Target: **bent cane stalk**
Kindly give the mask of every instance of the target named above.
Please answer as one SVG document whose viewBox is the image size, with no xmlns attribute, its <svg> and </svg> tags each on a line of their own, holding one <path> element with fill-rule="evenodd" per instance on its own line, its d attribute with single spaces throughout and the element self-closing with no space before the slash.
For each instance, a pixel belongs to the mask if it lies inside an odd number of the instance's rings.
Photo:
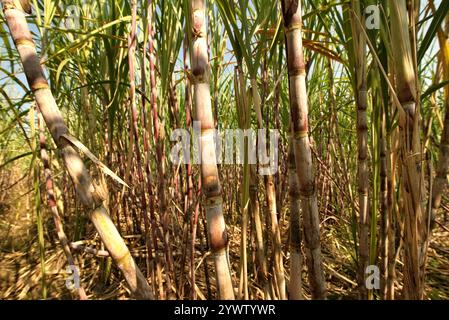
<svg viewBox="0 0 449 320">
<path fill-rule="evenodd" d="M 47 126 L 57 146 L 61 151 L 64 163 L 71 177 L 80 200 L 88 210 L 92 210 L 89 215 L 102 240 L 118 267 L 124 275 L 133 295 L 138 298 L 147 299 L 153 298 L 147 282 L 134 261 L 125 243 L 118 232 L 102 202 L 101 192 L 94 187 L 91 177 L 79 155 L 72 146 L 63 136 L 68 135 L 69 131 L 50 89 L 37 55 L 37 51 L 27 24 L 24 12 L 11 0 L 3 0 L 2 5 L 7 24 L 19 54 L 30 88 L 34 93 L 35 99 Z"/>
<path fill-rule="evenodd" d="M 205 199 L 204 207 L 206 213 L 208 232 L 211 250 L 214 258 L 218 291 L 220 299 L 234 299 L 234 292 L 228 260 L 228 254 L 227 249 L 228 241 L 225 223 L 223 213 L 223 202 L 216 160 L 214 138 L 214 121 L 212 113 L 210 89 L 209 83 L 210 77 L 210 69 L 207 43 L 206 16 L 206 9 L 205 0 L 190 0 L 191 28 L 191 57 L 192 75 L 194 95 L 195 116 L 201 127 L 200 149 L 201 157 L 201 171 L 203 192 Z"/>
<path fill-rule="evenodd" d="M 305 243 L 310 286 L 313 299 L 324 299 L 326 294 L 326 289 L 322 265 L 322 259 L 320 239 L 320 226 L 314 172 L 311 147 L 309 138 L 307 93 L 306 84 L 306 72 L 303 52 L 302 37 L 302 33 L 301 0 L 282 0 L 282 7 L 285 31 L 289 84 L 291 117 L 293 129 L 296 167 L 298 176 L 304 225 Z"/>
</svg>

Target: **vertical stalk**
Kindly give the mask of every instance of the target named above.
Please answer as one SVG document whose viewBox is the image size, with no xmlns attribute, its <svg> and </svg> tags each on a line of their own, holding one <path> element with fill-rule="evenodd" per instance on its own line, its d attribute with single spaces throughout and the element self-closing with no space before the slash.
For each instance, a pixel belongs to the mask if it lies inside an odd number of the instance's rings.
<svg viewBox="0 0 449 320">
<path fill-rule="evenodd" d="M 191 57 L 192 75 L 194 94 L 195 116 L 200 123 L 201 129 L 200 147 L 201 151 L 201 169 L 203 192 L 205 199 L 204 206 L 206 214 L 210 244 L 215 263 L 218 292 L 220 299 L 234 299 L 234 293 L 231 276 L 227 249 L 228 241 L 223 213 L 223 203 L 216 159 L 214 140 L 214 121 L 212 113 L 210 89 L 209 83 L 210 77 L 210 70 L 208 51 L 206 21 L 206 6 L 204 0 L 191 0 L 190 3 L 192 30 L 188 30 L 191 34 L 192 48 Z"/>
<path fill-rule="evenodd" d="M 248 300 L 249 296 L 248 292 L 247 247 L 248 214 L 249 204 L 249 189 L 250 171 L 248 149 L 249 144 L 248 137 L 245 137 L 244 144 L 244 153 L 243 178 L 241 200 L 242 219 L 241 228 L 240 259 L 240 274 L 239 295 L 241 295 L 243 290 L 243 299 Z M 236 104 L 238 112 L 238 116 L 239 128 L 243 130 L 248 130 L 250 127 L 250 113 L 244 85 L 243 76 L 240 68 L 236 66 L 235 73 L 235 88 Z"/>
<path fill-rule="evenodd" d="M 311 147 L 309 135 L 308 116 L 308 107 L 306 83 L 306 71 L 304 59 L 302 40 L 302 30 L 301 1 L 282 0 L 282 7 L 285 31 L 289 82 L 290 101 L 291 119 L 293 128 L 295 161 L 297 170 L 301 199 L 301 204 L 303 216 L 305 243 L 310 286 L 313 299 L 324 299 L 326 294 L 326 289 L 322 264 L 322 259 L 320 239 L 320 221 L 318 209 L 315 181 Z"/>
<path fill-rule="evenodd" d="M 195 301 L 197 295 L 195 285 L 196 287 L 196 277 L 195 272 L 196 268 L 195 263 L 195 251 L 196 239 L 198 223 L 200 207 L 201 187 L 201 178 L 198 182 L 197 197 L 197 202 L 195 207 L 194 214 L 192 214 L 191 223 L 192 236 L 191 241 L 191 299 Z"/>
<path fill-rule="evenodd" d="M 396 172 L 399 170 L 399 139 L 398 135 L 399 129 L 397 128 L 392 129 L 390 123 L 387 132 L 387 179 L 388 201 L 388 219 L 390 222 L 390 227 L 388 231 L 388 245 L 389 249 L 388 256 L 388 266 L 387 295 L 386 300 L 395 300 L 395 292 L 396 264 L 396 234 L 398 233 L 402 234 L 402 228 L 397 214 L 398 208 L 396 193 L 398 181 Z M 393 98 L 391 95 L 389 102 L 393 109 L 391 113 L 392 115 L 396 110 L 396 106 L 393 102 Z M 395 77 L 394 72 L 390 72 L 389 79 L 392 84 L 395 83 Z M 387 60 L 389 70 L 393 70 L 394 67 L 392 59 Z M 399 252 L 402 241 L 400 241 L 397 251 Z"/>
<path fill-rule="evenodd" d="M 402 203 L 402 209 L 405 217 L 404 224 L 404 286 L 403 291 L 405 299 L 422 299 L 424 291 L 424 272 L 427 255 L 427 237 L 428 233 L 427 218 L 422 206 L 422 192 L 424 188 L 419 167 L 422 159 L 420 140 L 417 80 L 415 66 L 409 32 L 408 14 L 405 0 L 390 0 L 391 14 L 392 46 L 393 58 L 395 69 L 398 98 L 403 111 L 400 115 L 399 123 L 400 131 L 400 144 L 401 150 L 400 154 L 402 179 L 401 189 Z"/>
<path fill-rule="evenodd" d="M 149 133 L 148 126 L 149 122 L 147 118 L 147 113 L 146 78 L 147 80 L 146 71 L 146 65 L 148 48 L 147 44 L 150 31 L 150 27 L 148 23 L 144 38 L 144 44 L 142 48 L 141 65 L 141 107 L 141 124 L 143 141 L 145 168 L 146 180 L 144 179 L 146 183 L 149 203 L 149 217 L 154 217 L 154 200 L 150 162 L 151 157 L 149 143 Z M 151 238 L 149 230 L 150 226 L 150 222 L 147 215 L 144 219 L 145 235 L 145 239 L 147 247 L 147 266 L 154 257 L 152 241 L 154 241 L 153 231 Z M 151 273 L 152 285 L 153 291 L 155 288 L 156 282 L 154 269 L 152 263 L 147 269 L 147 275 Z M 149 1 L 146 2 L 146 14 L 148 15 L 151 9 L 151 5 Z M 142 192 L 146 192 L 143 189 Z"/>
<path fill-rule="evenodd" d="M 298 179 L 296 169 L 293 139 L 291 136 L 289 140 L 288 165 L 289 189 L 290 213 L 290 272 L 289 295 L 290 300 L 303 300 L 302 283 L 302 276 L 303 260 L 301 250 L 301 246 L 302 238 L 301 234 L 300 211 L 300 192 Z"/>
<path fill-rule="evenodd" d="M 153 27 L 153 11 L 152 6 L 153 0 L 150 0 L 150 9 L 148 21 L 149 27 L 149 38 L 150 70 L 151 96 L 152 115 L 154 135 L 154 140 L 156 148 L 157 166 L 159 174 L 158 175 L 159 179 L 158 184 L 158 195 L 161 213 L 165 216 L 166 207 L 165 188 L 165 172 L 163 154 L 163 142 L 161 138 L 161 126 L 159 120 L 157 94 L 156 71 L 156 56 L 154 50 L 154 37 L 155 31 Z"/>
<path fill-rule="evenodd" d="M 191 193 L 189 193 L 190 186 L 191 168 L 190 161 L 185 166 L 185 176 L 186 174 L 185 190 L 183 198 L 183 215 L 184 213 L 183 230 L 182 243 L 184 243 L 182 250 L 179 281 L 178 285 L 180 297 L 184 296 L 184 284 L 185 264 L 187 259 L 189 235 L 188 233 L 190 222 L 189 224 L 189 219 L 192 202 Z M 190 100 L 190 90 L 188 81 L 188 77 L 184 77 L 185 90 L 184 95 L 184 104 L 186 115 L 186 126 L 190 131 L 190 111 L 191 105 Z M 183 57 L 184 71 L 186 75 L 189 67 L 188 64 L 188 56 L 187 58 L 188 42 L 187 37 L 185 37 L 183 43 Z M 181 181 L 181 188 L 183 187 L 183 183 Z M 189 119 L 187 122 L 187 114 Z"/>
<path fill-rule="evenodd" d="M 369 189 L 368 154 L 368 132 L 367 117 L 366 113 L 367 109 L 367 81 L 366 40 L 361 28 L 361 21 L 362 21 L 360 0 L 351 0 L 351 26 L 353 37 L 353 42 L 355 62 L 354 68 L 355 82 L 354 86 L 355 90 L 357 111 L 358 172 L 359 213 L 359 239 L 358 280 L 360 299 L 368 299 L 368 291 L 365 284 L 365 271 L 369 263 L 370 248 L 369 243 L 370 216 L 368 195 Z"/>
<path fill-rule="evenodd" d="M 277 290 L 279 293 L 280 299 L 285 300 L 286 296 L 285 281 L 281 238 L 276 205 L 276 193 L 274 179 L 273 175 L 268 175 L 264 177 L 264 181 L 268 213 L 267 218 L 269 217 L 271 221 L 271 236 L 273 245 L 274 265 L 274 276 Z M 259 94 L 257 81 L 254 76 L 251 80 L 251 90 L 258 127 L 259 129 L 263 129 L 264 127 L 262 112 L 262 102 Z M 267 84 L 266 72 L 264 81 L 266 87 Z M 269 116 L 269 112 L 267 110 L 267 117 Z M 268 148 L 269 146 L 265 145 L 264 147 Z M 240 81 L 244 81 L 242 77 Z"/>
<path fill-rule="evenodd" d="M 279 293 L 279 298 L 283 300 L 287 300 L 285 281 L 283 258 L 282 250 L 281 231 L 279 226 L 278 213 L 276 194 L 275 181 L 274 176 L 270 174 L 264 177 L 267 205 L 271 222 L 272 240 L 274 248 L 274 257 L 275 279 Z M 263 129 L 262 103 L 257 88 L 257 82 L 255 78 L 251 78 L 251 84 L 252 92 L 259 129 Z M 266 98 L 268 90 L 268 75 L 266 61 L 263 66 L 263 74 L 262 78 L 263 88 L 263 103 L 266 104 Z M 268 129 L 270 114 L 268 108 L 266 108 L 266 126 Z M 269 149 L 269 145 L 264 145 L 265 148 Z"/>
<path fill-rule="evenodd" d="M 388 295 L 388 267 L 390 251 L 395 249 L 389 246 L 389 231 L 392 226 L 390 221 L 388 200 L 388 178 L 387 180 L 388 173 L 387 148 L 386 125 L 386 111 L 384 106 L 382 106 L 380 113 L 379 149 L 380 161 L 380 200 L 381 222 L 381 236 L 380 241 L 381 253 L 380 251 L 381 259 L 381 296 L 383 300 L 386 300 Z"/>
<path fill-rule="evenodd" d="M 142 156 L 140 150 L 138 128 L 138 113 L 136 103 L 135 65 L 135 56 L 137 37 L 137 4 L 136 0 L 132 0 L 131 3 L 132 16 L 131 29 L 128 40 L 128 55 L 129 73 L 130 87 L 129 96 L 131 108 L 131 125 L 135 143 L 134 142 L 137 166 L 136 167 L 139 184 L 139 191 L 141 198 L 141 204 L 143 216 L 145 233 L 145 241 L 148 254 L 146 259 L 147 265 L 147 274 L 150 269 L 150 257 L 151 247 L 149 243 L 148 236 L 149 225 L 147 207 L 147 202 L 145 192 L 145 181 L 142 168 Z"/>
<path fill-rule="evenodd" d="M 257 259 L 259 266 L 259 270 L 258 275 L 261 280 L 261 284 L 264 289 L 265 298 L 269 299 L 270 296 L 269 291 L 270 293 L 268 282 L 268 270 L 265 249 L 262 221 L 261 217 L 259 201 L 258 196 L 258 187 L 257 170 L 256 165 L 250 165 L 250 184 L 249 188 L 250 192 L 250 208 L 251 216 L 254 220 L 254 224 L 256 240 L 256 251 Z"/>
<path fill-rule="evenodd" d="M 156 149 L 156 155 L 157 171 L 159 172 L 158 189 L 158 197 L 160 208 L 160 212 L 165 215 L 165 181 L 162 155 L 162 147 L 159 140 L 160 134 L 158 110 L 157 98 L 156 67 L 156 57 L 154 51 L 154 36 L 155 32 L 153 28 L 153 1 L 149 0 L 148 25 L 149 30 L 148 33 L 148 38 L 150 62 L 150 80 L 151 92 L 150 97 L 152 114 L 153 128 L 153 136 Z M 159 288 L 159 294 L 162 299 L 164 296 L 162 278 L 161 274 L 162 272 L 158 250 L 157 235 L 156 229 L 158 228 L 154 208 L 151 210 L 152 216 L 151 215 L 153 235 L 153 245 L 155 252 L 155 258 Z M 154 194 L 151 187 L 150 194 L 150 198 L 154 199 Z"/>
</svg>

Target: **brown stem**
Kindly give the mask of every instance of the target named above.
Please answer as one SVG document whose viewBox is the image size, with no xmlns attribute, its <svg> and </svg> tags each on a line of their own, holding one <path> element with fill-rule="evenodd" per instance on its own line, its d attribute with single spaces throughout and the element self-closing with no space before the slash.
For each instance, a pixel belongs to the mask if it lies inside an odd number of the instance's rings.
<svg viewBox="0 0 449 320">
<path fill-rule="evenodd" d="M 322 259 L 320 237 L 320 219 L 318 209 L 315 180 L 310 139 L 309 136 L 308 113 L 307 91 L 306 86 L 306 68 L 304 60 L 302 41 L 302 32 L 301 1 L 282 0 L 282 4 L 286 41 L 287 60 L 289 76 L 290 106 L 295 148 L 294 152 L 300 190 L 304 225 L 305 244 L 310 286 L 313 299 L 324 299 L 326 294 L 326 288 L 322 264 Z"/>
<path fill-rule="evenodd" d="M 227 248 L 228 242 L 226 227 L 223 214 L 223 203 L 217 165 L 216 164 L 215 148 L 213 136 L 214 132 L 214 121 L 212 113 L 209 81 L 210 77 L 210 70 L 207 41 L 206 18 L 206 6 L 204 0 L 191 0 L 190 3 L 192 29 L 188 31 L 191 32 L 192 47 L 191 58 L 194 94 L 195 115 L 200 124 L 201 128 L 200 149 L 201 147 L 201 169 L 203 192 L 205 200 L 204 205 L 207 220 L 209 240 L 215 263 L 217 284 L 218 291 L 220 299 L 234 299 L 234 292 L 228 260 L 228 252 Z"/>
</svg>

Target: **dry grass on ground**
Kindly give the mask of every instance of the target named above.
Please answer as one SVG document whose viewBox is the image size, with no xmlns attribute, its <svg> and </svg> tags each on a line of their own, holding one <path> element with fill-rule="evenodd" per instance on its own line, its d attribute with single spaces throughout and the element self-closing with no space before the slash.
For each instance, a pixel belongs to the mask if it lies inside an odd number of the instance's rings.
<svg viewBox="0 0 449 320">
<path fill-rule="evenodd" d="M 33 207 L 33 196 L 26 178 L 2 195 L 0 206 L 0 299 L 38 299 L 42 297 L 41 273 L 37 235 L 36 219 Z M 352 260 L 349 240 L 335 236 L 343 233 L 344 224 L 335 219 L 328 219 L 323 227 L 323 249 L 326 277 L 329 292 L 328 299 L 353 299 L 357 297 L 355 268 Z M 90 253 L 73 253 L 81 267 L 81 279 L 90 299 L 128 299 L 129 294 L 124 281 L 117 270 L 113 267 L 110 277 L 105 281 L 101 271 L 101 265 L 106 262 L 107 258 L 96 257 Z M 449 299 L 449 229 L 445 227 L 442 219 L 435 229 L 429 251 L 426 294 L 429 299 Z M 70 299 L 77 297 L 64 286 L 68 275 L 66 270 L 67 264 L 62 250 L 58 244 L 53 222 L 48 211 L 44 205 L 45 219 L 45 234 L 46 248 L 45 255 L 47 299 Z M 207 299 L 207 287 L 204 275 L 204 261 L 212 259 L 202 259 L 200 248 L 197 249 L 197 274 L 196 278 L 198 299 Z M 229 227 L 232 269 L 238 270 L 240 229 L 236 227 Z M 141 247 L 127 239 L 138 263 L 144 267 L 145 263 Z M 257 282 L 252 281 L 249 286 L 253 298 L 258 299 L 262 291 Z M 85 239 L 90 247 L 101 249 L 99 238 L 92 231 L 90 239 Z M 210 289 L 214 295 L 215 290 L 212 261 L 208 261 L 210 273 Z M 284 252 L 288 252 L 286 245 L 288 241 L 288 225 L 285 220 L 283 224 L 284 244 Z M 308 297 L 307 272 L 303 271 L 303 279 L 306 297 Z M 400 262 L 398 262 L 398 286 L 401 281 Z M 286 271 L 288 275 L 289 254 L 285 258 Z M 175 262 L 180 262 L 176 257 L 177 247 L 174 243 Z M 234 282 L 238 281 L 237 275 L 234 271 Z"/>
</svg>

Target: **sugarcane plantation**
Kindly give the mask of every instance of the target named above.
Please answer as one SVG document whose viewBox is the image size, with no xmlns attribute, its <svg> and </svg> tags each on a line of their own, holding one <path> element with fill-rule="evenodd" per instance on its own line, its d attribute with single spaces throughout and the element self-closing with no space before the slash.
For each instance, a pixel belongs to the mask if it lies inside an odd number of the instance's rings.
<svg viewBox="0 0 449 320">
<path fill-rule="evenodd" d="M 0 0 L 2 8 L 0 30 L 0 300 L 180 300 L 168 315 L 175 318 L 256 315 L 285 317 L 279 306 L 263 300 L 449 300 L 449 0 L 101 0 Z M 192 304 L 184 300 L 258 300 L 242 304 Z"/>
</svg>

